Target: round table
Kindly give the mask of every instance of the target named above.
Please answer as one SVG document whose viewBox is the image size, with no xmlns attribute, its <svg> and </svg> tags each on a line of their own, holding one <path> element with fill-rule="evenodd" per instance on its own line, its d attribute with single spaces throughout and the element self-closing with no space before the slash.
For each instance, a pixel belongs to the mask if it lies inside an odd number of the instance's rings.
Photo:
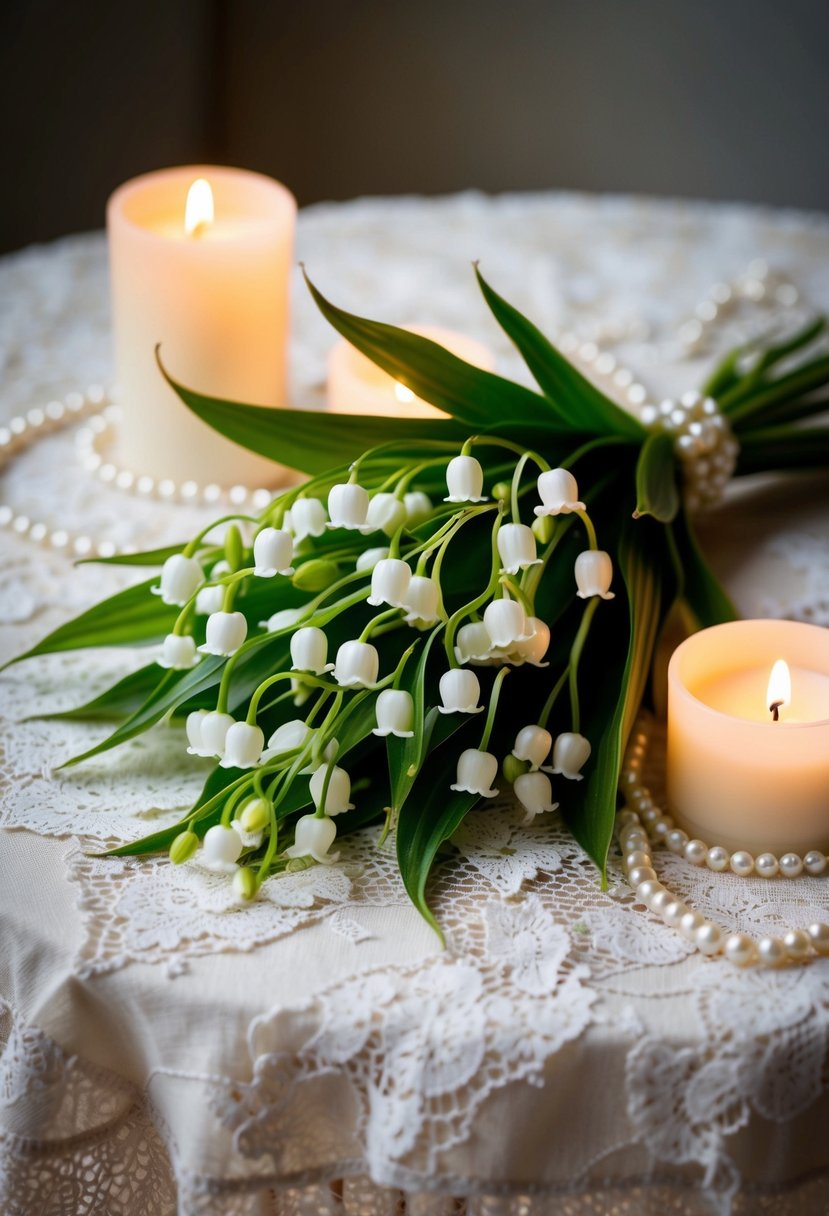
<svg viewBox="0 0 829 1216">
<path fill-rule="evenodd" d="M 56 766 L 104 734 L 105 724 L 30 717 L 82 702 L 140 661 L 130 652 L 94 651 L 35 659 L 3 673 L 0 1019 L 5 1045 L 0 1066 L 0 1193 L 7 1216 L 317 1213 L 446 1213 L 462 1204 L 480 1213 L 824 1213 L 828 1204 L 825 1073 L 829 1003 L 829 959 L 778 972 L 736 969 L 702 957 L 633 900 L 614 856 L 609 891 L 601 893 L 591 864 L 560 823 L 524 827 L 509 801 L 470 815 L 435 874 L 432 901 L 448 935 L 446 951 L 406 900 L 389 847 L 378 849 L 374 828 L 344 842 L 340 864 L 270 881 L 252 907 L 229 907 L 226 886 L 195 866 L 96 857 L 103 847 L 175 821 L 197 792 L 205 768 L 183 754 L 181 730 L 166 726 L 76 770 Z M 442 199 L 365 200 L 311 208 L 299 215 L 299 251 L 321 288 L 341 305 L 388 321 L 445 324 L 488 343 L 506 375 L 523 375 L 476 291 L 469 261 L 479 257 L 491 282 L 553 336 L 569 330 L 575 357 L 594 364 L 597 343 L 654 395 L 698 386 L 718 351 L 805 303 L 829 309 L 829 218 L 735 206 L 561 194 L 491 197 L 470 193 Z M 199 508 L 129 495 L 83 470 L 70 427 L 39 441 L 4 469 L 0 497 L 21 518 L 45 522 L 47 544 L 35 545 L 24 523 L 2 535 L 0 643 L 7 658 L 103 594 L 136 580 L 135 571 L 82 565 L 48 539 L 60 528 L 99 541 L 148 547 L 185 539 L 205 514 Z M 8 417 L 110 376 L 105 243 L 98 233 L 19 252 L 0 261 L 2 414 Z M 829 624 L 829 477 L 755 478 L 700 524 L 705 548 L 745 615 L 790 615 Z M 826 880 L 771 881 L 701 873 L 670 855 L 657 863 L 669 886 L 723 923 L 768 931 L 827 917 Z M 298 281 L 294 284 L 293 400 L 319 406 L 330 333 Z M 616 390 L 630 395 L 630 380 L 616 374 Z"/>
</svg>

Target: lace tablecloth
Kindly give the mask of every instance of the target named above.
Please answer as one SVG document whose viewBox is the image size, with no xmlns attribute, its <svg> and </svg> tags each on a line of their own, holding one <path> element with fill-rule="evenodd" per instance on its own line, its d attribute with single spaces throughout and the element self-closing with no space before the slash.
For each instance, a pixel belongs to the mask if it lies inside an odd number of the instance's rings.
<svg viewBox="0 0 829 1216">
<path fill-rule="evenodd" d="M 482 1213 L 823 1213 L 829 1202 L 825 1137 L 829 959 L 781 972 L 737 972 L 722 960 L 704 960 L 651 914 L 635 910 L 618 872 L 604 895 L 587 860 L 562 827 L 544 822 L 525 829 L 508 803 L 470 816 L 436 875 L 434 902 L 450 943 L 444 952 L 404 897 L 391 853 L 377 848 L 373 829 L 344 843 L 341 864 L 272 881 L 254 906 L 229 911 L 226 885 L 189 866 L 94 859 L 89 851 L 176 820 L 204 775 L 184 754 L 179 730 L 165 727 L 84 768 L 55 772 L 53 766 L 100 735 L 102 726 L 23 720 L 42 709 L 70 706 L 139 660 L 104 651 L 35 660 L 3 675 L 0 1019 L 6 1044 L 0 1063 L 1 1205 L 7 1216 L 327 1213 L 450 1213 L 459 1201 Z M 829 309 L 829 220 L 741 207 L 560 195 L 485 198 L 471 193 L 441 200 L 370 200 L 311 209 L 300 216 L 299 249 L 318 281 L 339 303 L 394 321 L 432 322 L 467 331 L 495 348 L 502 371 L 521 374 L 475 290 L 468 261 L 479 256 L 492 282 L 550 332 L 568 329 L 613 351 L 656 393 L 698 385 L 713 356 L 749 325 L 795 303 L 795 292 L 765 290 L 780 275 L 810 302 Z M 105 244 L 97 233 L 22 252 L 0 261 L 2 413 L 6 417 L 110 376 Z M 823 479 L 793 477 L 740 488 L 702 529 L 708 550 L 745 614 L 790 613 L 829 624 L 829 491 Z M 184 538 L 201 517 L 196 509 L 130 498 L 82 473 L 67 430 L 43 440 L 6 468 L 0 494 L 18 512 L 102 539 L 150 546 Z M 73 570 L 67 558 L 6 533 L 0 584 L 0 644 L 6 657 L 134 574 L 89 566 Z M 774 882 L 701 874 L 673 858 L 660 862 L 671 887 L 725 924 L 770 930 L 828 917 L 823 881 Z M 318 405 L 330 333 L 296 283 L 293 344 L 294 398 Z M 713 284 L 749 274 L 756 311 L 730 310 L 721 324 L 700 326 L 694 312 Z"/>
</svg>

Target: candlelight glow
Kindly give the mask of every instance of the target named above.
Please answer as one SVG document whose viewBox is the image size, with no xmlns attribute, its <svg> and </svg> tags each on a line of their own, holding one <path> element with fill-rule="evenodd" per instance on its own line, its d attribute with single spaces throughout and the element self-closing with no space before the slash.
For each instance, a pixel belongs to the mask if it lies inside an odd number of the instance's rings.
<svg viewBox="0 0 829 1216">
<path fill-rule="evenodd" d="M 209 182 L 205 179 L 196 179 L 189 188 L 186 202 L 184 223 L 185 231 L 188 236 L 198 236 L 214 219 L 214 207 L 213 194 Z"/>
<path fill-rule="evenodd" d="M 415 394 L 407 387 L 399 382 L 395 382 L 394 389 L 395 396 L 398 402 L 402 404 L 407 404 L 415 399 Z"/>
<path fill-rule="evenodd" d="M 769 680 L 766 701 L 766 705 L 774 714 L 775 721 L 777 719 L 777 712 L 780 708 L 789 704 L 791 700 L 791 679 L 789 667 L 784 660 L 780 659 L 774 663 Z"/>
</svg>

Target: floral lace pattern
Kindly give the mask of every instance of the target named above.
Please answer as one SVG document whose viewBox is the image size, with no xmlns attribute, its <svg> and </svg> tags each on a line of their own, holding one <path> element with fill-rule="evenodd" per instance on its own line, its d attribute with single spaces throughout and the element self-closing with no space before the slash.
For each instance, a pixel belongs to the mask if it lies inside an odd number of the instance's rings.
<svg viewBox="0 0 829 1216">
<path fill-rule="evenodd" d="M 368 829 L 343 842 L 341 863 L 269 881 L 253 906 L 230 907 L 228 885 L 193 865 L 100 858 L 103 848 L 177 821 L 208 770 L 184 754 L 181 731 L 166 726 L 76 769 L 57 766 L 102 738 L 104 724 L 24 718 L 85 700 L 150 657 L 103 651 L 42 658 L 2 674 L 1 821 L 17 851 L 31 832 L 65 842 L 60 852 L 78 911 L 79 931 L 49 972 L 56 1002 L 37 984 L 4 1010 L 0 1082 L 0 1205 L 10 1216 L 189 1215 L 200 1216 L 444 1216 L 462 1202 L 470 1216 L 699 1214 L 800 1216 L 825 1210 L 826 1160 L 809 1132 L 823 1089 L 829 996 L 829 960 L 798 970 L 741 973 L 696 954 L 635 900 L 612 861 L 609 891 L 599 891 L 591 864 L 556 817 L 525 826 L 505 802 L 469 816 L 437 867 L 429 897 L 448 938 L 442 952 L 408 907 L 393 858 Z M 567 326 L 641 372 L 655 392 L 676 393 L 700 381 L 704 370 L 677 338 L 695 302 L 717 280 L 734 277 L 761 251 L 812 299 L 829 306 L 826 219 L 739 208 L 560 195 L 489 199 L 471 193 L 444 200 L 374 200 L 311 209 L 300 218 L 299 245 L 312 273 L 339 303 L 395 321 L 447 324 L 492 345 L 505 374 L 525 375 L 474 292 L 467 259 L 480 256 L 494 284 L 552 332 Z M 16 413 L 94 381 L 109 382 L 105 260 L 102 238 L 94 234 L 0 260 L 4 409 Z M 126 496 L 81 472 L 70 428 L 36 443 L 2 472 L 2 497 L 19 512 L 121 544 L 160 545 L 182 539 L 206 519 L 203 511 Z M 0 584 L 0 647 L 10 656 L 89 603 L 140 577 L 124 569 L 83 567 L 5 535 Z M 672 890 L 716 919 L 760 932 L 827 917 L 823 880 L 773 882 L 700 872 L 665 854 L 657 862 Z M 827 622 L 826 515 L 765 518 L 756 556 L 793 576 L 741 583 L 743 608 Z M 91 1006 L 71 1007 L 87 993 L 101 1000 L 123 1037 L 137 1084 L 59 1043 L 71 1018 L 92 1018 Z M 293 347 L 293 399 L 317 405 L 330 333 L 297 285 Z M 158 1032 L 139 1042 L 129 1003 L 146 990 L 154 1008 L 186 1009 L 204 1043 L 202 1069 L 184 1066 Z M 304 943 L 331 966 L 299 993 L 274 1000 L 254 965 L 284 948 L 299 958 Z M 240 992 L 223 994 L 222 1018 L 200 1007 L 197 980 L 218 958 L 236 961 Z M 756 317 L 732 311 L 710 333 L 708 357 L 775 317 L 763 308 Z M 788 1128 L 768 1169 L 762 1147 L 779 1124 Z M 26 988 L 26 965 L 1 982 Z M 728 532 L 728 506 L 712 525 Z M 221 1049 L 243 1023 L 229 1058 Z"/>
</svg>

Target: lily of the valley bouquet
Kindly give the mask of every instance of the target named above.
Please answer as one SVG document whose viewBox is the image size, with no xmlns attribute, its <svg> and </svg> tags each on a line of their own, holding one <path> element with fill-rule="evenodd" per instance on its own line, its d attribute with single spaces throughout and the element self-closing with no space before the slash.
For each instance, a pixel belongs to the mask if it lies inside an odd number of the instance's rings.
<svg viewBox="0 0 829 1216">
<path fill-rule="evenodd" d="M 176 865 L 193 858 L 228 877 L 242 903 L 286 870 L 336 863 L 338 842 L 348 832 L 377 823 L 379 838 L 394 832 L 400 872 L 412 901 L 429 920 L 427 879 L 435 857 L 473 807 L 511 788 L 528 821 L 559 809 L 603 875 L 614 822 L 620 757 L 646 689 L 657 639 L 669 612 L 680 604 L 691 627 L 728 619 L 734 610 L 704 563 L 688 517 L 692 508 L 716 500 L 731 474 L 826 463 L 829 430 L 797 425 L 826 406 L 815 392 L 829 380 L 829 357 L 808 355 L 822 320 L 775 346 L 733 351 L 702 389 L 635 418 L 610 401 L 477 274 L 486 302 L 527 363 L 537 391 L 468 365 L 421 336 L 346 314 L 310 288 L 323 314 L 343 336 L 403 385 L 445 413 L 444 419 L 381 418 L 266 409 L 216 400 L 169 380 L 185 404 L 228 438 L 309 475 L 304 483 L 278 494 L 257 518 L 230 514 L 180 547 L 114 560 L 161 569 L 47 636 L 29 655 L 89 646 L 148 646 L 149 663 L 65 717 L 114 720 L 113 732 L 74 764 L 147 731 L 163 718 L 182 724 L 182 749 L 214 762 L 199 797 L 180 823 L 115 851 L 136 856 L 166 850 Z"/>
</svg>

